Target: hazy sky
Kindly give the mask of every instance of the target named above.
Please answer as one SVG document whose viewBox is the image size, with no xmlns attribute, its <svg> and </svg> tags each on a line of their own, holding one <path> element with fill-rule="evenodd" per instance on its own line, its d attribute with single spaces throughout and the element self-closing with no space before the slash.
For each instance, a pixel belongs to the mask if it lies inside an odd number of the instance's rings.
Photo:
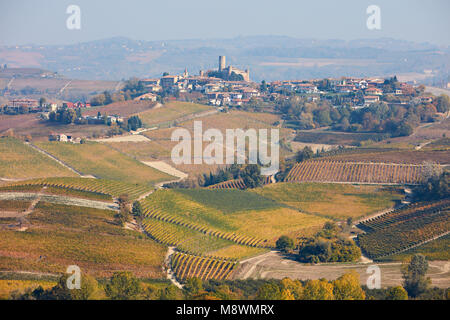
<svg viewBox="0 0 450 320">
<path fill-rule="evenodd" d="M 129 0 L 123 1 L 97 0 L 0 0 L 0 45 L 29 44 L 67 44 L 118 36 L 124 36 L 139 40 L 158 40 L 200 38 L 228 38 L 251 35 L 285 35 L 300 38 L 341 39 L 347 40 L 361 38 L 385 37 L 446 45 L 450 45 L 450 20 L 448 16 L 450 11 L 450 0 L 444 0 L 325 0 L 219 0 Z M 378 5 L 381 10 L 381 30 L 368 30 L 366 26 L 367 15 L 366 8 L 370 5 Z M 78 5 L 81 10 L 81 30 L 67 30 L 66 21 L 69 16 L 65 11 L 70 4 Z"/>
</svg>

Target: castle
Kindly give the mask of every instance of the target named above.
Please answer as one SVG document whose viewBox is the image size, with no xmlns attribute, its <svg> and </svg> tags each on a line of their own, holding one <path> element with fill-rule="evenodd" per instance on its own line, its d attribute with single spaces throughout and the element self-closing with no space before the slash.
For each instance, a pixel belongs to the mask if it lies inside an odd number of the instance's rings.
<svg viewBox="0 0 450 320">
<path fill-rule="evenodd" d="M 235 74 L 240 75 L 243 77 L 243 80 L 249 82 L 250 80 L 249 68 L 244 71 L 237 68 L 232 67 L 231 65 L 227 67 L 226 66 L 226 57 L 224 56 L 219 56 L 219 66 L 218 71 L 221 72 L 226 73 L 229 75 L 230 75 L 234 72 Z"/>
</svg>

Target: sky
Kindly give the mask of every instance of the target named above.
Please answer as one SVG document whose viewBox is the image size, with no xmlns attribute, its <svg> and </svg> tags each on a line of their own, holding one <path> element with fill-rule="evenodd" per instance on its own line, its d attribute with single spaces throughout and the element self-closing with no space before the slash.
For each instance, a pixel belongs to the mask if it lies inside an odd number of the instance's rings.
<svg viewBox="0 0 450 320">
<path fill-rule="evenodd" d="M 450 46 L 450 20 L 448 16 L 450 9 L 450 0 L 323 0 L 189 0 L 128 0 L 124 1 L 100 0 L 0 0 L 0 45 L 49 44 L 70 44 L 120 36 L 127 37 L 137 40 L 174 40 L 185 39 L 230 38 L 241 36 L 268 35 L 280 35 L 301 38 L 334 39 L 350 40 L 354 39 L 387 37 L 418 42 L 426 42 L 446 46 Z M 365 24 L 369 16 L 365 11 L 369 5 L 376 5 L 380 8 L 381 30 L 369 30 Z M 70 15 L 66 12 L 68 5 L 77 5 L 80 9 L 80 29 L 68 30 L 66 22 Z"/>
</svg>

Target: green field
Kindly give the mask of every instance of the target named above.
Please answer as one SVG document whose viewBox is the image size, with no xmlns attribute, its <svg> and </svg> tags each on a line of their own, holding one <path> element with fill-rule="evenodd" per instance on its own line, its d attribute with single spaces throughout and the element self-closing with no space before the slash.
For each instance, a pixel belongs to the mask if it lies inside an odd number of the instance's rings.
<svg viewBox="0 0 450 320">
<path fill-rule="evenodd" d="M 394 206 L 395 202 L 403 198 L 399 190 L 374 186 L 358 186 L 347 184 L 300 183 L 276 183 L 252 190 L 253 192 L 300 210 L 302 212 L 313 214 L 336 220 L 342 220 L 350 217 L 354 219 L 375 213 Z"/>
<path fill-rule="evenodd" d="M 0 240 L 0 270 L 7 271 L 24 271 L 50 273 L 64 273 L 68 265 L 76 265 L 80 267 L 82 271 L 97 277 L 110 276 L 114 271 L 123 270 L 131 271 L 140 277 L 157 278 L 164 277 L 161 268 L 166 250 L 164 246 L 157 243 L 138 232 L 124 229 L 114 223 L 113 211 L 43 203 L 41 201 L 27 218 L 31 225 L 26 231 L 21 232 L 9 230 L 1 230 L 2 236 Z"/>
<path fill-rule="evenodd" d="M 188 197 L 192 200 L 207 206 L 221 211 L 226 214 L 240 211 L 253 210 L 260 210 L 276 208 L 280 208 L 280 204 L 270 199 L 265 198 L 257 194 L 239 190 L 219 190 L 197 189 L 179 189 L 178 192 Z"/>
<path fill-rule="evenodd" d="M 131 183 L 138 183 L 148 185 L 163 181 L 175 179 L 173 177 L 143 164 L 101 143 L 89 142 L 85 144 L 75 144 L 59 142 L 43 142 L 37 144 L 38 146 L 76 169 L 86 175 L 92 175 L 99 178 L 121 181 Z"/>
<path fill-rule="evenodd" d="M 17 179 L 42 177 L 65 176 L 76 176 L 73 172 L 59 164 L 55 161 L 42 154 L 28 146 L 23 142 L 15 138 L 1 137 L 0 140 L 0 177 Z"/>
</svg>

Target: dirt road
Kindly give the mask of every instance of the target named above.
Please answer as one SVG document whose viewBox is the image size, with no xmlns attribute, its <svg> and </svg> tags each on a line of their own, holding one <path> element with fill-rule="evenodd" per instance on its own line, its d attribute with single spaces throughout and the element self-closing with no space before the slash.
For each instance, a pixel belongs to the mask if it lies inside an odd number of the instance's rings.
<svg viewBox="0 0 450 320">
<path fill-rule="evenodd" d="M 77 206 L 86 207 L 105 210 L 118 210 L 118 205 L 114 203 L 101 201 L 84 199 L 65 196 L 56 195 L 52 195 L 37 193 L 6 192 L 4 193 L 0 193 L 0 200 L 17 200 L 30 201 L 34 202 L 36 199 L 40 199 L 40 201 L 53 203 L 58 204 L 70 205 Z M 22 212 L 21 215 L 26 215 L 26 212 Z"/>
<path fill-rule="evenodd" d="M 272 251 L 263 255 L 252 258 L 241 262 L 233 275 L 233 279 L 282 279 L 286 277 L 303 280 L 324 278 L 330 280 L 334 280 L 346 272 L 353 270 L 359 273 L 361 284 L 365 285 L 368 277 L 367 268 L 371 265 L 377 265 L 381 270 L 381 283 L 382 287 L 401 285 L 402 281 L 401 269 L 401 263 L 380 263 L 366 264 L 362 263 L 322 264 L 313 265 L 307 264 L 303 264 L 288 258 L 277 252 Z M 429 264 L 429 270 L 427 275 L 431 278 L 433 286 L 444 288 L 450 287 L 450 261 L 431 261 Z"/>
</svg>

